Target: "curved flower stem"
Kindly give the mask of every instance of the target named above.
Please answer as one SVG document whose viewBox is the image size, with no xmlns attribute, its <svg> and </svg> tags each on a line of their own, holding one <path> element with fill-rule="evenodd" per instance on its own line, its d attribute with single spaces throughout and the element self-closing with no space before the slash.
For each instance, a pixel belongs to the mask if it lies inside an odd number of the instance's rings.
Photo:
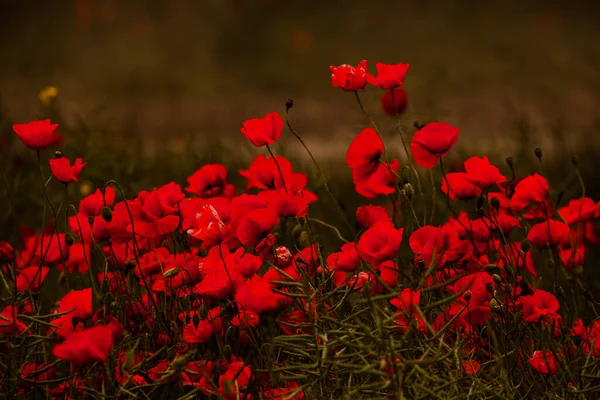
<svg viewBox="0 0 600 400">
<path fill-rule="evenodd" d="M 270 144 L 266 144 L 266 147 L 273 160 L 276 165 L 276 166 L 281 178 L 283 187 L 284 187 L 286 194 L 289 194 L 287 186 L 285 182 L 284 176 L 281 169 L 279 164 L 276 158 L 269 145 Z"/>
<path fill-rule="evenodd" d="M 369 121 L 373 128 L 376 132 L 382 141 L 383 143 L 383 141 L 380 130 L 378 128 L 375 122 L 371 117 L 366 111 L 359 96 L 358 91 L 355 91 L 355 96 L 361 111 Z M 384 146 L 384 155 L 385 153 L 385 144 Z"/>
<path fill-rule="evenodd" d="M 432 209 L 430 219 L 430 224 L 433 224 L 433 221 L 436 209 L 436 187 L 433 174 L 433 170 L 431 168 L 429 172 L 432 188 Z"/>
<path fill-rule="evenodd" d="M 409 161 L 409 163 L 417 181 L 418 191 L 424 203 L 425 199 L 419 175 L 416 170 L 412 156 L 409 150 L 405 139 L 403 130 L 400 123 L 400 115 L 398 112 L 395 100 L 394 94 L 394 90 L 392 89 L 390 90 L 391 94 L 392 102 L 393 103 L 396 116 L 396 121 L 397 129 L 399 133 L 402 143 L 405 152 Z M 424 207 L 424 225 L 427 221 L 427 211 Z M 435 212 L 435 203 L 431 206 L 433 207 L 432 214 L 436 213 Z M 435 188 L 433 196 L 435 197 Z M 433 214 L 430 219 L 433 220 Z"/>
<path fill-rule="evenodd" d="M 336 227 L 318 219 L 314 218 L 310 217 L 312 218 L 307 218 L 310 220 L 327 227 L 333 230 L 337 234 L 338 238 L 344 242 L 345 243 L 349 243 L 349 241 L 344 238 Z"/>
<path fill-rule="evenodd" d="M 325 189 L 332 201 L 335 206 L 337 211 L 340 216 L 344 221 L 350 230 L 350 232 L 354 233 L 354 229 L 347 218 L 343 211 L 340 207 L 337 201 L 331 192 L 326 178 L 322 169 L 312 153 L 301 137 L 298 135 L 292 127 L 289 121 L 289 111 L 290 110 L 286 109 L 285 117 L 287 126 L 290 131 L 298 140 L 307 152 L 317 169 L 319 173 Z"/>
</svg>

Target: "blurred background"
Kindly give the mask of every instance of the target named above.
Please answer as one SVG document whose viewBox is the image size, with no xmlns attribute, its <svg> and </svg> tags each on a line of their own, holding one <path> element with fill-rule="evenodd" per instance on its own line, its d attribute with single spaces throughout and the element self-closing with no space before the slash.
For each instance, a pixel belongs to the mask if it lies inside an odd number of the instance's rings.
<svg viewBox="0 0 600 400">
<path fill-rule="evenodd" d="M 65 135 L 67 156 L 88 159 L 87 176 L 95 183 L 111 178 L 122 179 L 133 191 L 175 180 L 181 183 L 204 162 L 224 162 L 235 172 L 238 164 L 244 167 L 259 151 L 246 142 L 239 130 L 243 121 L 276 110 L 283 113 L 286 97 L 296 100 L 290 119 L 320 161 L 339 167 L 351 138 L 367 125 L 352 94 L 331 87 L 329 66 L 368 60 L 373 74 L 376 62 L 411 64 L 405 83 L 409 105 L 401 120 L 409 136 L 414 131 L 413 122 L 441 120 L 460 126 L 461 138 L 452 156 L 459 162 L 472 155 L 490 155 L 491 160 L 501 165 L 506 157 L 514 156 L 520 174 L 527 174 L 539 167 L 533 156 L 534 147 L 542 147 L 549 177 L 560 186 L 574 185 L 570 156 L 579 153 L 589 192 L 600 200 L 597 178 L 600 119 L 600 2 L 579 0 L 511 1 L 438 1 L 202 0 L 147 1 L 135 0 L 0 0 L 0 108 L 5 135 L 3 155 L 23 155 L 15 165 L 26 165 L 33 158 L 20 146 L 10 146 L 14 138 L 10 124 L 51 116 Z M 371 87 L 361 96 L 368 111 L 378 120 L 391 150 L 404 160 L 393 117 L 386 117 L 380 109 L 381 90 Z M 304 163 L 308 162 L 296 140 L 286 131 L 276 151 Z M 49 85 L 58 88 L 58 98 L 40 101 L 40 91 Z"/>
<path fill-rule="evenodd" d="M 67 120 L 81 119 L 135 125 L 145 137 L 175 138 L 188 131 L 200 136 L 223 135 L 239 138 L 239 127 L 244 120 L 276 109 L 281 111 L 286 96 L 296 99 L 295 118 L 304 135 L 315 135 L 334 145 L 340 137 L 352 135 L 365 124 L 352 95 L 330 87 L 329 65 L 369 60 L 372 73 L 377 62 L 412 64 L 405 83 L 411 108 L 403 115 L 409 126 L 416 120 L 442 119 L 459 126 L 464 134 L 459 145 L 479 154 L 492 149 L 509 152 L 515 147 L 507 135 L 526 120 L 537 133 L 548 134 L 563 130 L 567 141 L 559 150 L 575 151 L 600 144 L 598 136 L 600 101 L 600 3 L 593 1 L 440 1 L 422 0 L 418 1 L 220 0 L 129 1 L 107 0 L 0 0 L 0 95 L 4 112 L 20 122 L 32 119 L 38 114 L 38 91 L 52 84 L 60 90 L 60 109 Z M 377 116 L 380 91 L 371 87 L 365 94 L 368 109 Z M 319 146 L 326 157 L 345 150 Z M 551 143 L 538 143 L 549 154 L 555 150 Z"/>
</svg>

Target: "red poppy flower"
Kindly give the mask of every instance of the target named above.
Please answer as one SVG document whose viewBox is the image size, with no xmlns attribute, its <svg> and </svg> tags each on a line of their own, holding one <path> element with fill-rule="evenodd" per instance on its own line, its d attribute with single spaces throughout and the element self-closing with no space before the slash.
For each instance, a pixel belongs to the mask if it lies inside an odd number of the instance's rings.
<svg viewBox="0 0 600 400">
<path fill-rule="evenodd" d="M 371 264 L 379 264 L 395 258 L 399 251 L 402 240 L 402 236 L 404 229 L 396 229 L 390 219 L 379 221 L 369 228 L 360 238 L 358 244 L 358 252 L 362 259 Z"/>
<path fill-rule="evenodd" d="M 19 313 L 17 308 L 11 305 L 7 305 L 0 313 L 0 335 L 5 335 L 20 334 L 26 330 L 27 326 L 16 318 Z"/>
<path fill-rule="evenodd" d="M 388 163 L 379 163 L 373 173 L 367 176 L 362 175 L 359 168 L 353 169 L 353 180 L 355 184 L 355 189 L 357 193 L 367 198 L 374 198 L 380 195 L 386 195 L 394 193 L 396 176 L 390 171 L 397 172 L 399 165 L 398 159 Z"/>
<path fill-rule="evenodd" d="M 346 162 L 349 168 L 355 169 L 359 169 L 358 174 L 362 176 L 369 176 L 377 169 L 381 156 L 383 155 L 384 149 L 383 143 L 374 129 L 370 128 L 366 128 L 357 135 L 352 142 L 349 147 L 346 154 Z"/>
<path fill-rule="evenodd" d="M 17 124 L 13 125 L 14 132 L 18 135 L 21 140 L 28 148 L 36 150 L 41 150 L 59 142 L 61 138 L 55 131 L 59 124 L 51 124 L 50 120 L 44 120 L 42 121 L 35 121 L 24 124 Z"/>
<path fill-rule="evenodd" d="M 267 158 L 263 155 L 259 155 L 252 162 L 248 170 L 239 170 L 240 174 L 249 181 L 246 190 L 257 188 L 263 190 L 271 190 L 285 187 L 282 181 L 282 177 L 288 187 L 293 175 L 291 162 L 285 158 L 280 156 L 271 157 Z"/>
<path fill-rule="evenodd" d="M 406 110 L 407 106 L 407 96 L 406 91 L 402 88 L 396 88 L 385 92 L 383 96 L 380 101 L 381 106 L 385 114 L 390 116 L 394 116 L 402 114 Z M 391 95 L 393 90 L 393 96 Z"/>
<path fill-rule="evenodd" d="M 22 292 L 27 290 L 36 291 L 40 288 L 44 281 L 50 269 L 47 267 L 31 266 L 23 269 L 19 274 L 16 281 L 18 291 Z"/>
<path fill-rule="evenodd" d="M 189 185 L 185 190 L 186 192 L 191 193 L 204 198 L 221 196 L 229 198 L 233 197 L 235 194 L 235 186 L 226 183 L 226 179 L 228 173 L 226 167 L 220 164 L 208 164 L 203 166 L 186 179 Z"/>
<path fill-rule="evenodd" d="M 468 159 L 464 164 L 466 172 L 470 181 L 481 189 L 486 190 L 495 185 L 499 185 L 507 180 L 500 172 L 498 168 L 490 163 L 486 155 L 482 158 L 475 156 Z"/>
<path fill-rule="evenodd" d="M 564 249 L 559 252 L 559 256 L 565 268 L 570 269 L 585 265 L 584 264 L 586 250 L 584 245 L 579 245 L 577 249 L 573 250 L 574 249 Z"/>
<path fill-rule="evenodd" d="M 548 220 L 534 225 L 530 230 L 527 236 L 528 239 L 534 247 L 541 249 L 547 248 L 549 246 L 558 246 L 559 244 L 568 242 L 569 240 L 570 229 L 568 225 L 560 221 L 554 220 Z"/>
<path fill-rule="evenodd" d="M 95 362 L 105 362 L 113 346 L 113 333 L 111 327 L 105 326 L 96 326 L 77 332 L 72 332 L 67 335 L 63 343 L 55 345 L 52 350 L 53 355 L 57 358 L 69 361 L 77 366 L 81 366 Z"/>
<path fill-rule="evenodd" d="M 243 362 L 234 362 L 229 364 L 227 371 L 219 377 L 219 392 L 225 400 L 230 400 L 241 399 L 242 397 L 241 393 L 246 389 L 252 378 L 252 373 L 250 367 Z"/>
<path fill-rule="evenodd" d="M 559 213 L 566 223 L 570 225 L 580 222 L 585 222 L 600 217 L 600 209 L 598 203 L 596 203 L 591 199 L 587 197 L 570 201 L 567 206 L 563 207 L 559 210 Z"/>
<path fill-rule="evenodd" d="M 103 194 L 100 189 L 97 189 L 95 193 L 89 195 L 80 201 L 79 206 L 79 213 L 86 217 L 100 215 L 102 209 L 105 205 L 111 207 L 115 200 L 115 193 L 114 189 L 110 186 L 108 186 Z"/>
<path fill-rule="evenodd" d="M 518 183 L 514 190 L 514 194 L 510 199 L 510 208 L 514 211 L 520 211 L 533 204 L 538 204 L 543 203 L 548 198 L 549 192 L 549 185 L 546 179 L 538 174 L 536 173 L 523 179 Z"/>
<path fill-rule="evenodd" d="M 480 363 L 474 360 L 470 360 L 462 363 L 462 368 L 467 374 L 472 375 L 476 375 L 479 371 L 481 367 Z"/>
<path fill-rule="evenodd" d="M 221 318 L 218 317 L 221 310 L 219 306 L 217 306 L 209 311 L 206 319 L 200 320 L 196 326 L 193 321 L 189 322 L 184 329 L 183 334 L 183 339 L 188 343 L 202 343 L 206 341 L 215 334 L 220 333 L 223 327 L 223 323 Z"/>
<path fill-rule="evenodd" d="M 362 60 L 356 67 L 346 64 L 338 66 L 330 66 L 330 70 L 332 73 L 331 77 L 332 87 L 339 87 L 345 91 L 351 91 L 364 90 L 367 83 L 367 66 L 368 62 L 366 60 Z"/>
<path fill-rule="evenodd" d="M 541 351 L 539 350 L 534 352 L 532 358 L 528 359 L 528 363 L 538 372 L 545 375 L 553 375 L 558 373 L 559 364 L 551 350 Z"/>
<path fill-rule="evenodd" d="M 467 200 L 479 197 L 482 193 L 482 189 L 471 181 L 468 174 L 460 172 L 453 173 L 447 173 L 442 179 L 442 192 L 449 195 L 450 199 L 455 200 Z M 447 190 L 449 186 L 450 191 Z"/>
<path fill-rule="evenodd" d="M 283 295 L 272 291 L 274 287 L 267 279 L 256 277 L 244 281 L 241 275 L 236 283 L 236 292 L 234 296 L 237 303 L 242 309 L 252 311 L 259 315 L 264 312 L 272 312 L 288 304 L 288 298 Z"/>
<path fill-rule="evenodd" d="M 401 63 L 393 65 L 381 63 L 377 63 L 376 67 L 378 75 L 377 78 L 368 73 L 368 82 L 374 86 L 384 89 L 391 89 L 403 86 L 404 80 L 410 64 L 403 64 Z"/>
<path fill-rule="evenodd" d="M 216 210 L 212 205 L 206 204 L 199 208 L 196 215 L 195 228 L 190 229 L 186 232 L 192 237 L 202 241 L 202 249 L 208 249 L 225 241 L 230 235 L 230 231 L 228 226 L 223 221 Z"/>
<path fill-rule="evenodd" d="M 350 242 L 343 245 L 340 252 L 335 252 L 330 255 L 327 259 L 327 263 L 330 268 L 334 269 L 335 267 L 336 271 L 353 272 L 357 270 L 360 266 L 360 258 L 358 253 L 354 242 Z"/>
<path fill-rule="evenodd" d="M 386 210 L 383 207 L 374 205 L 359 206 L 356 212 L 356 220 L 359 225 L 364 228 L 368 228 L 373 225 L 377 222 L 381 220 L 390 218 L 390 216 Z"/>
<path fill-rule="evenodd" d="M 268 113 L 264 118 L 257 118 L 248 120 L 244 122 L 241 132 L 247 137 L 254 146 L 259 147 L 274 143 L 280 139 L 283 126 L 283 121 L 277 112 Z"/>
<path fill-rule="evenodd" d="M 71 167 L 70 162 L 67 158 L 61 156 L 50 160 L 49 162 L 50 168 L 54 176 L 58 181 L 62 183 L 66 183 L 77 182 L 80 174 L 82 170 L 86 164 L 81 158 L 77 158 Z"/>
<path fill-rule="evenodd" d="M 269 208 L 260 208 L 251 211 L 240 220 L 237 230 L 237 235 L 240 242 L 241 243 L 246 246 L 255 246 L 280 223 L 279 215 L 273 210 Z"/>
<path fill-rule="evenodd" d="M 458 137 L 459 129 L 443 122 L 434 122 L 426 125 L 414 134 L 411 144 L 411 151 L 416 163 L 420 166 L 426 168 L 432 168 L 437 164 L 438 157 L 447 155 L 451 148 L 456 144 Z"/>
<path fill-rule="evenodd" d="M 550 316 L 557 313 L 561 305 L 554 295 L 543 290 L 538 289 L 531 295 L 523 296 L 519 297 L 518 302 L 522 308 L 523 320 L 527 322 L 539 322 L 543 316 Z"/>
<path fill-rule="evenodd" d="M 416 261 L 422 260 L 425 264 L 425 268 L 429 268 L 435 257 L 436 268 L 442 268 L 448 259 L 453 261 L 459 240 L 457 231 L 449 227 L 445 227 L 423 226 L 412 233 L 409 239 L 409 244 L 413 253 L 418 255 Z"/>
</svg>

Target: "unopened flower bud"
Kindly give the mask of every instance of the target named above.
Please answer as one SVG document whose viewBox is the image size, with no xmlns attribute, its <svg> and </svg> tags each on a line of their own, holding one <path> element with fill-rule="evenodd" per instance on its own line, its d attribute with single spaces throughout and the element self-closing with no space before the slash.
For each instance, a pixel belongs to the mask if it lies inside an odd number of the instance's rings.
<svg viewBox="0 0 600 400">
<path fill-rule="evenodd" d="M 469 302 L 472 296 L 472 292 L 470 290 L 466 290 L 463 295 L 465 301 Z"/>
<path fill-rule="evenodd" d="M 59 151 L 55 151 L 55 158 L 62 158 L 63 156 L 61 152 Z"/>
<path fill-rule="evenodd" d="M 483 209 L 484 201 L 484 200 L 483 196 L 478 196 L 476 200 L 476 210 L 478 210 L 478 211 Z"/>
<path fill-rule="evenodd" d="M 494 285 L 492 283 L 488 283 L 484 286 L 486 286 L 486 290 L 491 294 L 495 293 L 494 292 Z"/>
<path fill-rule="evenodd" d="M 231 345 L 227 344 L 223 346 L 223 350 L 222 351 L 224 356 L 226 360 L 229 360 L 231 357 L 233 353 Z"/>
<path fill-rule="evenodd" d="M 74 240 L 72 234 L 69 232 L 68 231 L 65 235 L 65 242 L 67 246 L 72 246 L 74 244 Z"/>
<path fill-rule="evenodd" d="M 409 183 L 405 183 L 403 189 L 406 196 L 409 200 L 413 197 L 415 192 L 413 186 Z"/>
<path fill-rule="evenodd" d="M 521 250 L 524 252 L 528 252 L 531 248 L 531 242 L 530 244 L 529 240 L 524 240 L 521 244 Z"/>
<path fill-rule="evenodd" d="M 294 100 L 290 98 L 287 98 L 285 102 L 286 111 L 290 109 L 294 106 Z"/>
<path fill-rule="evenodd" d="M 102 218 L 107 222 L 111 222 L 112 220 L 112 215 L 113 215 L 112 211 L 109 207 L 105 206 L 104 206 L 101 211 Z"/>
<path fill-rule="evenodd" d="M 497 210 L 498 209 L 500 208 L 500 201 L 497 197 L 493 197 L 490 202 L 492 207 Z"/>
<path fill-rule="evenodd" d="M 180 268 L 171 268 L 163 273 L 163 278 L 168 279 L 168 278 L 172 278 L 178 274 L 181 270 Z"/>
<path fill-rule="evenodd" d="M 501 277 L 497 274 L 493 274 L 492 277 L 495 283 L 500 284 L 502 281 Z"/>
<path fill-rule="evenodd" d="M 513 158 L 511 157 L 507 157 L 505 161 L 506 161 L 507 165 L 512 169 L 510 170 L 514 169 L 514 167 Z"/>
<path fill-rule="evenodd" d="M 542 160 L 542 152 L 541 148 L 535 148 L 534 150 L 534 154 L 539 161 L 541 162 Z"/>
<path fill-rule="evenodd" d="M 553 259 L 548 259 L 547 262 L 547 267 L 551 269 L 555 267 L 555 263 Z"/>
<path fill-rule="evenodd" d="M 590 302 L 594 302 L 594 299 L 592 293 L 588 290 L 586 290 L 583 294 L 585 299 Z"/>
<path fill-rule="evenodd" d="M 92 227 L 94 223 L 94 219 L 95 219 L 93 215 L 91 215 L 86 218 L 88 218 L 88 222 L 90 226 L 91 227 Z"/>
</svg>

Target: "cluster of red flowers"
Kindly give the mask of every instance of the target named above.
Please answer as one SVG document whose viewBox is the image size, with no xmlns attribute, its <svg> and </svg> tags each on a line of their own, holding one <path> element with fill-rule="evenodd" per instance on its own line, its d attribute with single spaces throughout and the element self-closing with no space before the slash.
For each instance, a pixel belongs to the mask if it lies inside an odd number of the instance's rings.
<svg viewBox="0 0 600 400">
<path fill-rule="evenodd" d="M 311 379 L 274 380 L 264 369 L 265 361 L 247 349 L 256 344 L 256 332 L 269 325 L 282 335 L 313 335 L 313 327 L 325 314 L 344 320 L 329 304 L 318 304 L 329 292 L 357 293 L 367 297 L 382 295 L 394 311 L 388 327 L 392 332 L 438 338 L 442 333 L 461 343 L 462 370 L 473 376 L 496 357 L 489 350 L 489 322 L 503 322 L 519 313 L 525 323 L 561 338 L 565 325 L 558 297 L 531 284 L 540 274 L 540 259 L 571 272 L 583 266 L 587 247 L 598 243 L 592 222 L 600 216 L 599 205 L 589 198 L 574 199 L 560 209 L 550 198 L 549 184 L 540 174 L 509 180 L 485 157 L 473 157 L 464 162 L 464 172 L 442 173 L 439 185 L 449 201 L 476 199 L 476 217 L 460 211 L 441 225 L 422 225 L 415 215 L 416 229 L 399 226 L 397 218 L 380 205 L 363 205 L 356 210 L 356 221 L 361 230 L 355 240 L 326 255 L 316 242 L 295 250 L 279 243 L 288 228 L 284 220 L 295 219 L 301 232 L 308 224 L 308 208 L 318 197 L 307 189 L 307 175 L 294 171 L 289 159 L 272 155 L 258 155 L 241 175 L 248 180 L 243 194 L 227 181 L 228 170 L 221 164 L 205 164 L 190 176 L 184 189 L 175 182 L 140 193 L 133 200 L 118 199 L 113 186 L 106 186 L 81 200 L 64 233 L 58 233 L 58 220 L 41 232 L 23 231 L 20 249 L 0 241 L 0 264 L 6 277 L 14 273 L 14 304 L 6 305 L 0 315 L 0 337 L 22 338 L 33 334 L 54 340 L 50 351 L 55 358 L 69 363 L 73 372 L 100 362 L 102 372 L 90 378 L 80 374 L 73 379 L 57 379 L 57 363 L 31 359 L 19 369 L 22 380 L 17 389 L 22 392 L 37 382 L 47 383 L 51 396 L 68 397 L 83 386 L 104 387 L 107 377 L 114 376 L 116 385 L 131 390 L 157 383 L 175 382 L 208 395 L 219 395 L 226 399 L 249 398 L 259 388 L 264 398 L 303 399 Z M 399 160 L 385 161 L 383 140 L 374 128 L 366 128 L 353 139 L 345 156 L 358 194 L 370 199 L 402 192 L 407 206 L 412 199 L 398 174 Z M 599 322 L 586 327 L 581 319 L 573 322 L 570 336 L 581 343 L 580 349 L 566 345 L 558 349 L 538 349 L 534 341 L 520 357 L 541 374 L 554 374 L 578 352 L 600 357 Z M 331 67 L 333 85 L 347 91 L 363 90 L 368 83 L 391 92 L 402 88 L 408 64 L 377 64 L 377 77 L 368 74 L 366 60 L 356 66 Z M 442 122 L 432 122 L 415 131 L 407 158 L 423 168 L 434 168 L 458 141 L 458 129 Z M 43 331 L 31 331 L 39 307 L 35 298 L 53 268 L 78 288 L 61 297 Z M 241 132 L 255 147 L 267 147 L 280 139 L 284 124 L 278 112 L 244 122 Z M 57 142 L 56 125 L 42 121 L 13 126 L 25 145 L 39 152 Z M 76 181 L 85 164 L 78 158 L 72 166 L 59 152 L 49 165 L 55 179 L 66 184 Z M 411 257 L 399 257 L 402 244 L 407 241 Z M 441 308 L 424 311 L 421 306 L 436 300 Z M 327 351 L 337 354 L 343 350 L 329 347 Z M 91 277 L 86 288 L 81 277 Z M 396 104 L 394 114 L 402 112 Z"/>
</svg>

